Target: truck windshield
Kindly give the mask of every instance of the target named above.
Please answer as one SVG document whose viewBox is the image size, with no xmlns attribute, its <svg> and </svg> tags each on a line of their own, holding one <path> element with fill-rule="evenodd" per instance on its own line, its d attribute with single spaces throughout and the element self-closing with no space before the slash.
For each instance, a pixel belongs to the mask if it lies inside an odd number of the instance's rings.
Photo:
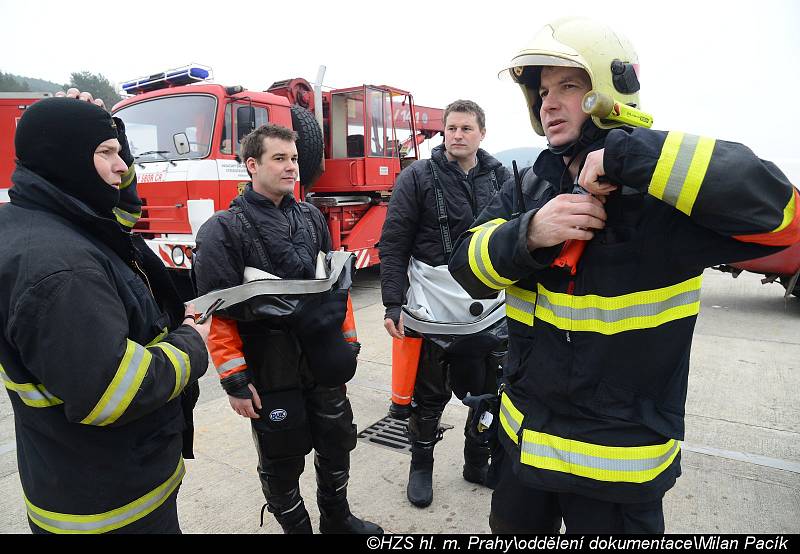
<svg viewBox="0 0 800 554">
<path fill-rule="evenodd" d="M 126 132 L 132 153 L 138 162 L 150 162 L 181 158 L 202 158 L 209 154 L 216 110 L 216 100 L 213 96 L 199 95 L 181 95 L 169 97 L 162 97 L 124 107 L 114 114 L 125 122 Z M 186 154 L 178 154 L 174 138 L 177 133 L 185 133 L 188 139 L 190 151 Z"/>
</svg>

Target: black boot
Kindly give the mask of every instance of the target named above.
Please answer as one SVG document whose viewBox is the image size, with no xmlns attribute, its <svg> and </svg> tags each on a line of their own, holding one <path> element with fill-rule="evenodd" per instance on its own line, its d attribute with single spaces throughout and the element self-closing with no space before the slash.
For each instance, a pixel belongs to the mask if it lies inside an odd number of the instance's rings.
<svg viewBox="0 0 800 554">
<path fill-rule="evenodd" d="M 309 515 L 301 498 L 300 502 L 295 507 L 283 512 L 278 508 L 269 505 L 269 502 L 263 506 L 261 512 L 261 524 L 263 527 L 264 508 L 267 508 L 270 512 L 274 514 L 276 519 L 281 526 L 285 534 L 313 534 L 313 531 Z"/>
<path fill-rule="evenodd" d="M 485 485 L 489 467 L 490 448 L 484 447 L 465 441 L 464 454 L 463 478 L 467 481 L 476 484 Z"/>
<path fill-rule="evenodd" d="M 351 513 L 347 497 L 347 485 L 349 478 L 349 456 L 336 462 L 322 456 L 317 452 L 315 456 L 315 464 L 317 480 L 317 498 L 320 511 L 320 532 L 324 534 L 383 534 L 383 529 L 376 524 L 369 521 L 360 519 Z"/>
<path fill-rule="evenodd" d="M 407 488 L 407 498 L 413 505 L 423 508 L 428 506 L 432 503 L 433 495 L 432 487 L 433 457 L 433 450 L 436 442 L 417 442 L 412 443 L 412 457 Z"/>
</svg>

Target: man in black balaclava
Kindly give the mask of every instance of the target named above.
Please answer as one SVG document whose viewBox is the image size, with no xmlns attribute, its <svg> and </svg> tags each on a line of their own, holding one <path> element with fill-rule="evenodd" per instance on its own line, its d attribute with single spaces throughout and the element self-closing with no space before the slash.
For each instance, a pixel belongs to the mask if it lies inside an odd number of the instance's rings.
<svg viewBox="0 0 800 554">
<path fill-rule="evenodd" d="M 176 497 L 185 470 L 182 455 L 185 422 L 181 395 L 206 372 L 208 355 L 205 344 L 211 322 L 195 325 L 193 306 L 174 314 L 159 297 L 159 282 L 135 245 L 134 237 L 113 217 L 120 197 L 120 187 L 131 186 L 131 160 L 125 150 L 124 127 L 101 107 L 72 98 L 50 98 L 34 103 L 20 119 L 14 140 L 18 159 L 8 204 L 0 206 L 0 326 L 0 368 L 15 414 L 18 466 L 30 528 L 35 533 L 179 533 Z"/>
<path fill-rule="evenodd" d="M 41 100 L 29 107 L 15 134 L 15 146 L 19 165 L 30 170 L 56 186 L 60 190 L 86 204 L 99 215 L 110 218 L 112 209 L 116 206 L 119 199 L 119 188 L 111 186 L 98 174 L 94 161 L 94 154 L 97 146 L 109 139 L 118 139 L 117 125 L 107 111 L 96 105 L 69 98 L 54 98 Z M 128 167 L 120 160 L 124 172 Z"/>
</svg>

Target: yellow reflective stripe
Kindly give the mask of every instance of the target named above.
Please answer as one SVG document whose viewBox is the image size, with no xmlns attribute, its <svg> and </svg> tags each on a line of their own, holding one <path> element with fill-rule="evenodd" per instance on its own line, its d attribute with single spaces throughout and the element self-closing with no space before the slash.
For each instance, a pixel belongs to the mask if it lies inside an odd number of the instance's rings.
<svg viewBox="0 0 800 554">
<path fill-rule="evenodd" d="M 175 383 L 174 388 L 169 400 L 174 399 L 185 387 L 188 382 L 190 371 L 190 358 L 187 354 L 170 343 L 161 342 L 152 346 L 151 348 L 158 348 L 162 350 L 170 361 L 175 371 Z"/>
<path fill-rule="evenodd" d="M 534 326 L 534 314 L 536 303 L 537 293 L 514 286 L 511 286 L 506 289 L 506 316 L 529 326 Z"/>
<path fill-rule="evenodd" d="M 128 169 L 125 174 L 123 174 L 121 183 L 119 187 L 121 191 L 131 185 L 136 174 L 135 171 L 135 166 L 132 164 Z"/>
<path fill-rule="evenodd" d="M 656 477 L 673 462 L 680 450 L 680 441 L 670 440 L 664 444 L 628 447 L 613 447 L 593 444 L 524 429 L 522 441 L 523 441 L 520 461 L 525 464 L 542 469 L 572 474 L 600 481 L 642 483 L 650 481 Z"/>
<path fill-rule="evenodd" d="M 467 231 L 474 233 L 480 230 L 485 229 L 492 228 L 507 222 L 502 218 L 495 218 L 480 225 L 472 228 Z"/>
<path fill-rule="evenodd" d="M 164 327 L 161 333 L 146 345 L 148 347 L 152 346 L 162 341 L 163 339 L 168 333 L 169 332 L 167 327 Z"/>
<path fill-rule="evenodd" d="M 39 408 L 50 407 L 63 404 L 63 401 L 48 391 L 42 384 L 28 383 L 16 383 L 9 378 L 2 365 L 0 363 L 0 375 L 6 388 L 17 393 L 23 403 L 31 407 Z"/>
<path fill-rule="evenodd" d="M 797 196 L 794 192 L 794 188 L 793 188 L 790 199 L 783 211 L 783 219 L 780 225 L 775 229 L 770 232 L 776 233 L 786 228 L 794 219 L 797 210 L 796 203 L 796 198 Z"/>
<path fill-rule="evenodd" d="M 667 136 L 653 174 L 648 190 L 649 194 L 663 201 L 663 195 L 683 138 L 683 133 L 671 131 Z"/>
<path fill-rule="evenodd" d="M 104 426 L 115 422 L 124 412 L 130 404 L 147 372 L 153 355 L 140 345 L 126 338 L 127 348 L 114 377 L 98 403 L 86 418 L 80 423 L 93 425 Z"/>
<path fill-rule="evenodd" d="M 131 228 L 135 226 L 141 216 L 141 212 L 133 214 L 129 212 L 123 210 L 117 207 L 112 210 L 118 222 L 122 225 L 126 227 Z"/>
<path fill-rule="evenodd" d="M 513 442 L 518 444 L 518 435 L 521 428 L 524 416 L 513 404 L 506 394 L 501 394 L 501 401 L 499 416 L 501 425 Z"/>
<path fill-rule="evenodd" d="M 648 191 L 651 195 L 673 206 L 684 213 L 690 215 L 706 173 L 716 141 L 712 138 L 686 134 L 679 132 L 669 132 L 666 139 L 654 171 Z"/>
<path fill-rule="evenodd" d="M 702 282 L 702 274 L 680 283 L 657 289 L 627 294 L 615 297 L 604 297 L 596 295 L 576 296 L 548 291 L 540 283 L 538 287 L 539 295 L 534 316 L 564 330 L 585 331 L 612 334 L 632 330 L 656 327 L 667 322 L 698 315 L 700 306 L 700 290 Z"/>
<path fill-rule="evenodd" d="M 709 165 L 716 140 L 712 138 L 704 137 L 699 137 L 697 146 L 692 157 L 690 166 L 675 207 L 682 212 L 688 215 L 691 215 L 692 210 Z"/>
<path fill-rule="evenodd" d="M 103 533 L 124 527 L 150 514 L 165 502 L 180 484 L 185 474 L 184 462 L 181 458 L 175 471 L 164 483 L 145 495 L 122 507 L 96 515 L 77 515 L 60 513 L 42 509 L 32 504 L 25 495 L 28 515 L 37 526 L 53 533 Z"/>
<path fill-rule="evenodd" d="M 499 218 L 474 228 L 476 230 L 470 239 L 468 254 L 469 265 L 473 273 L 484 285 L 495 290 L 501 290 L 515 282 L 499 275 L 492 265 L 488 250 L 491 234 L 505 221 Z"/>
</svg>

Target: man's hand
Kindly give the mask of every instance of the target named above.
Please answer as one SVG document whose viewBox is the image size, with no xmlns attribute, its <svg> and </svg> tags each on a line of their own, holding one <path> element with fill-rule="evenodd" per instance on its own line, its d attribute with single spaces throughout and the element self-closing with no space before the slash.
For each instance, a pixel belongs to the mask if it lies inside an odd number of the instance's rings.
<svg viewBox="0 0 800 554">
<path fill-rule="evenodd" d="M 76 88 L 73 87 L 67 90 L 66 92 L 60 91 L 55 94 L 56 97 L 65 97 L 77 99 L 89 102 L 106 109 L 105 102 L 101 99 L 94 99 L 91 93 L 87 92 L 81 92 Z"/>
<path fill-rule="evenodd" d="M 201 336 L 204 342 L 207 344 L 212 319 L 211 317 L 205 322 L 201 324 L 197 324 L 195 320 L 200 314 L 196 312 L 194 304 L 189 304 L 185 310 L 185 316 L 183 321 L 183 325 L 187 325 L 195 329 Z"/>
<path fill-rule="evenodd" d="M 606 214 L 601 201 L 589 195 L 573 194 L 562 194 L 547 202 L 530 220 L 527 232 L 527 245 L 529 251 L 556 245 L 568 240 L 590 240 L 594 235 L 593 230 L 600 230 L 605 226 Z"/>
<path fill-rule="evenodd" d="M 261 418 L 255 411 L 256 408 L 260 410 L 262 406 L 260 398 L 255 388 L 251 382 L 248 386 L 252 394 L 252 399 L 244 399 L 235 397 L 228 395 L 229 402 L 233 410 L 238 414 L 243 417 L 254 419 Z"/>
<path fill-rule="evenodd" d="M 397 325 L 391 318 L 385 318 L 384 322 L 384 326 L 389 335 L 394 338 L 402 340 L 404 337 L 403 316 L 401 312 Z"/>
<path fill-rule="evenodd" d="M 618 187 L 607 182 L 600 180 L 605 176 L 605 172 L 603 164 L 604 152 L 604 148 L 588 154 L 578 179 L 578 184 L 588 192 L 598 198 L 604 203 L 605 197 L 618 188 Z"/>
</svg>

